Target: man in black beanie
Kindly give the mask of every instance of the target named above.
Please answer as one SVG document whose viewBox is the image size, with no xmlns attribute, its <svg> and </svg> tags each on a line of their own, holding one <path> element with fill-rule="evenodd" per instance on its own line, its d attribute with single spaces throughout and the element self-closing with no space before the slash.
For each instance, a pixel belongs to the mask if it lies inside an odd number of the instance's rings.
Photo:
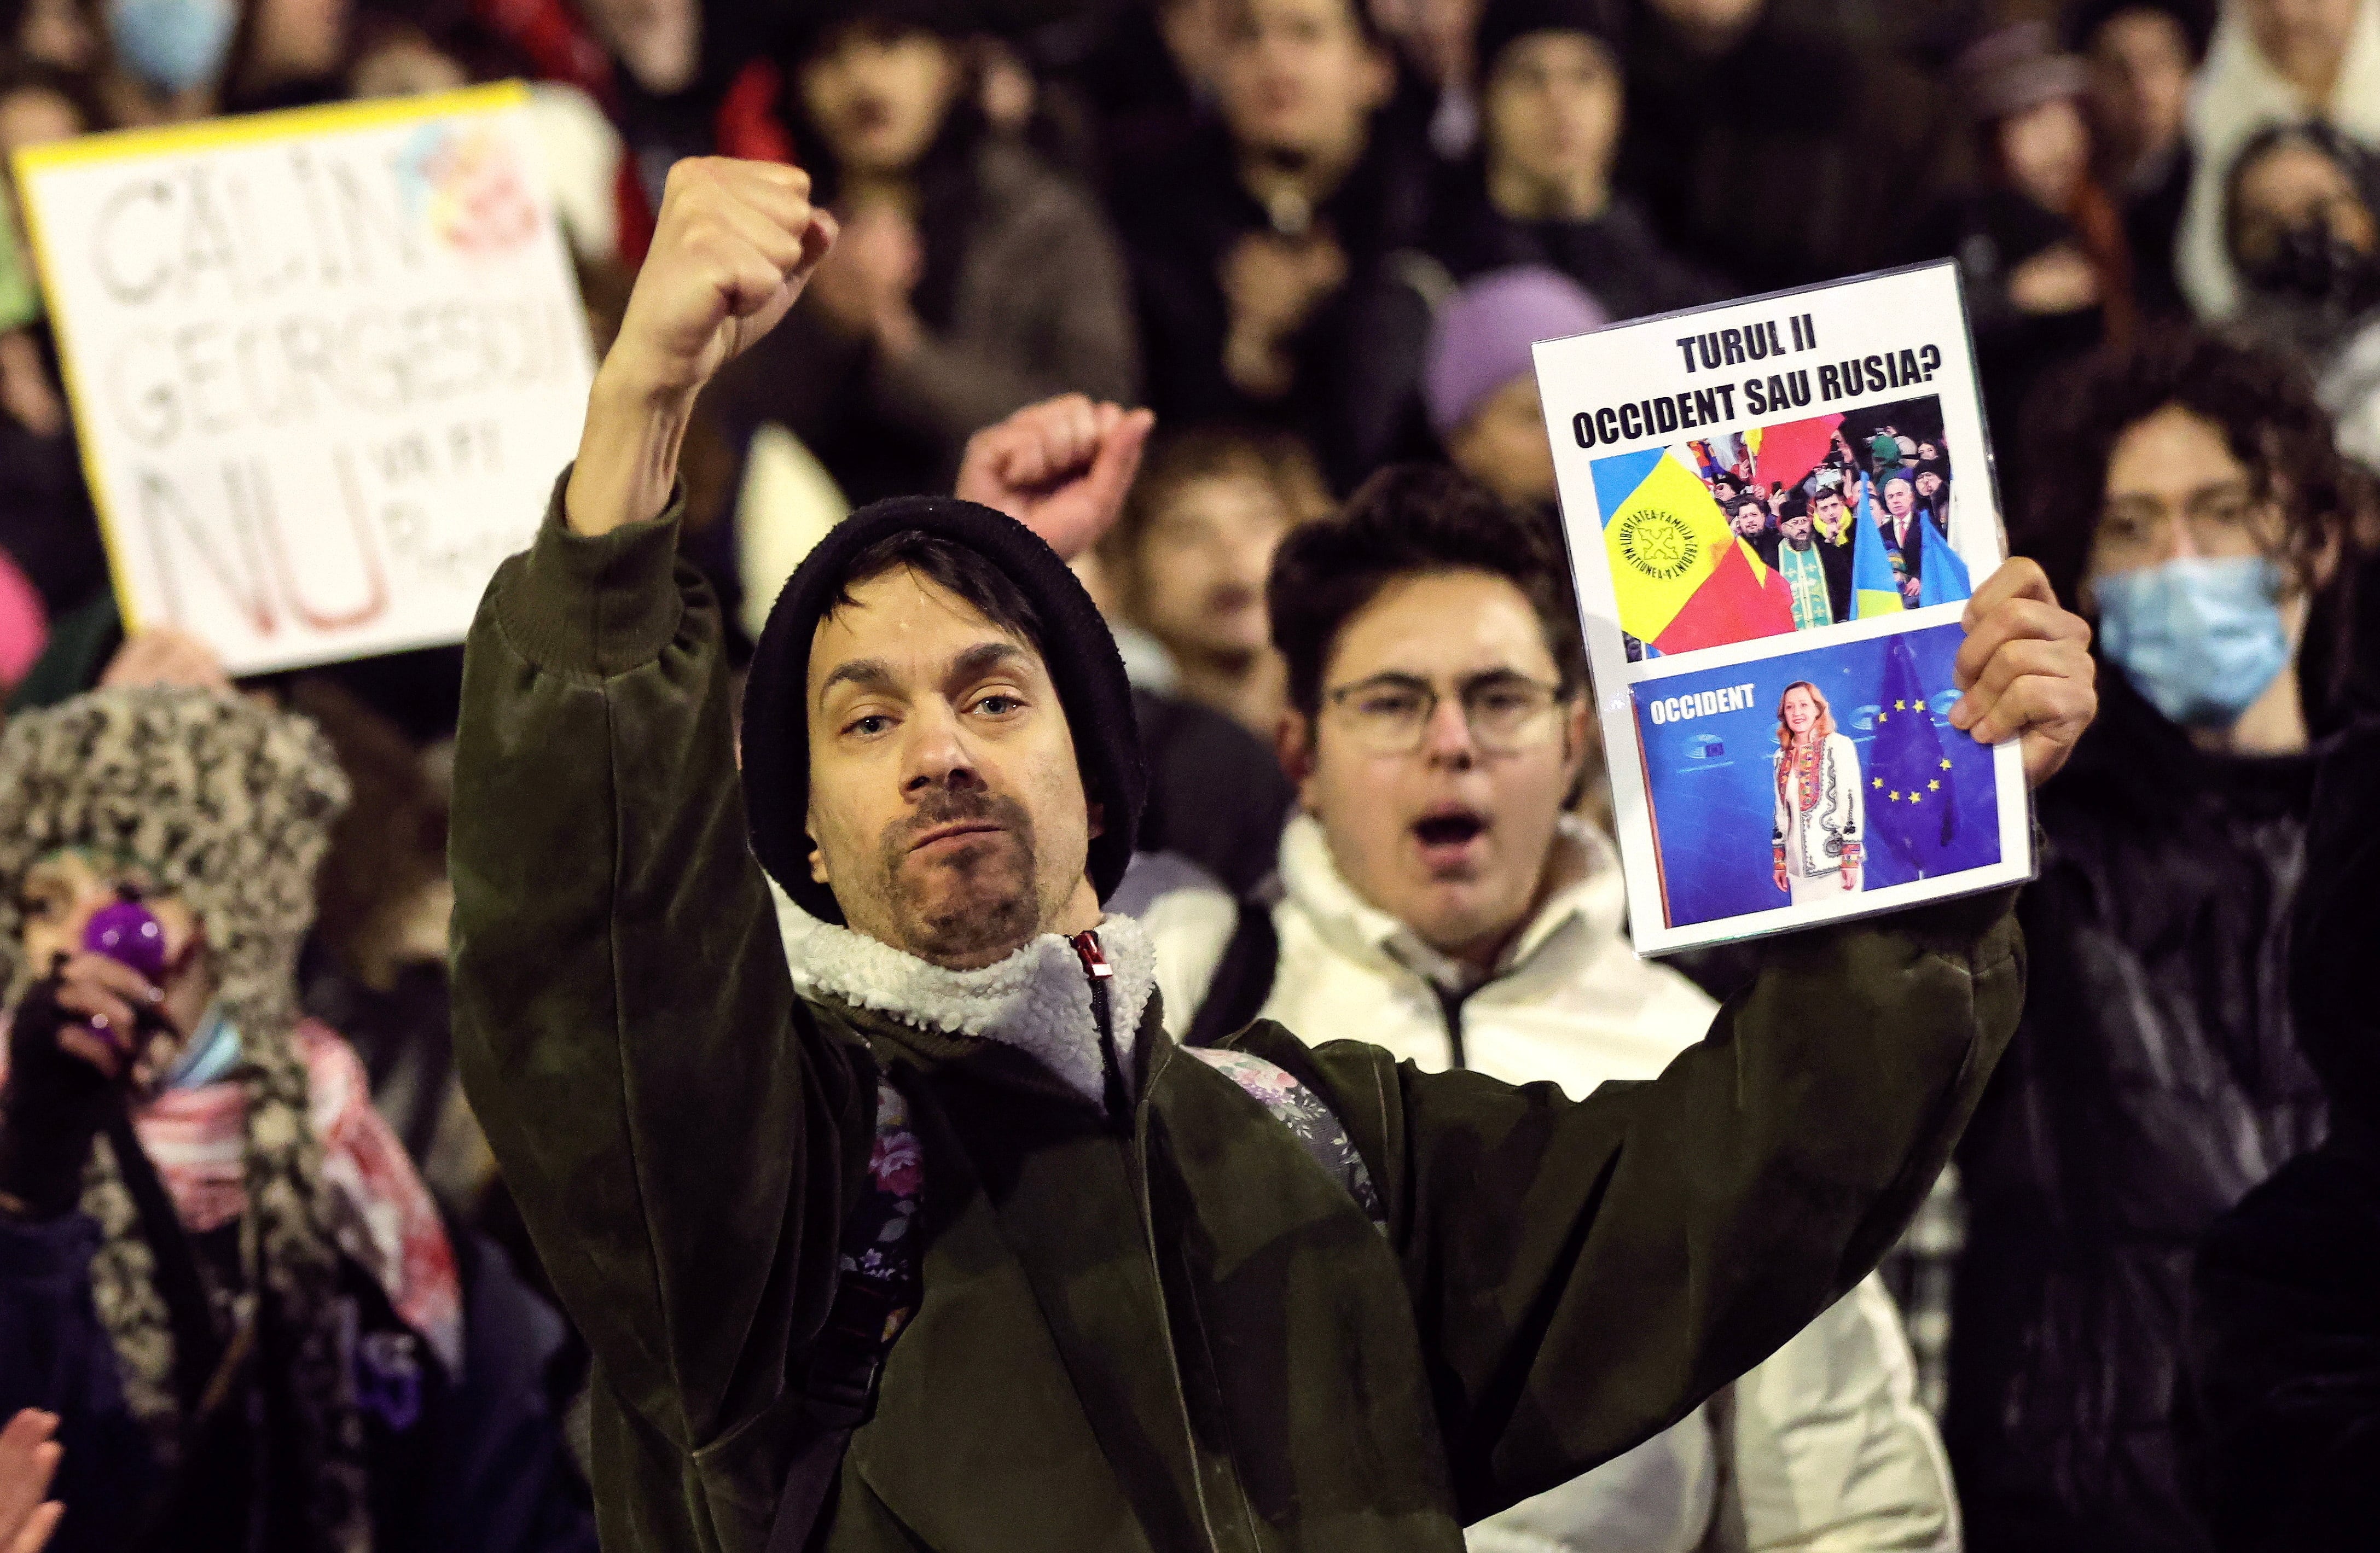
<svg viewBox="0 0 2380 1553">
<path fill-rule="evenodd" d="M 453 831 L 456 1046 L 470 1095 L 556 1287 L 594 1351 L 593 1474 L 603 1541 L 614 1550 L 1456 1550 L 1465 1523 L 1630 1449 L 1771 1352 L 1875 1265 L 1937 1174 L 2019 1013 L 2022 958 L 2004 894 L 1803 935 L 1775 949 L 1758 983 L 1657 1081 L 1570 1099 L 1462 1073 L 1423 1074 L 1349 1039 L 1312 1047 L 1262 1022 L 1200 1053 L 1163 1036 L 1148 935 L 1099 905 L 1123 873 L 1143 785 L 1115 648 L 1059 557 L 1013 518 L 962 500 L 906 497 L 856 513 L 805 562 L 776 603 L 744 698 L 741 775 L 717 603 L 674 555 L 676 443 L 702 382 L 781 318 L 834 237 L 793 169 L 692 161 L 673 171 L 654 245 L 591 396 L 583 441 L 533 549 L 499 571 L 469 639 Z M 2022 562 L 1978 591 L 1957 721 L 1988 742 L 2021 736 L 2036 779 L 2056 768 L 2095 706 L 2079 625 Z M 1084 406 L 1042 457 L 1016 452 L 989 483 L 1045 531 L 1095 528 L 1123 484 L 1123 412 Z M 820 919 L 790 977 L 763 871 Z"/>
<path fill-rule="evenodd" d="M 1565 273 L 1618 321 L 1715 301 L 1730 294 L 1727 285 L 1664 249 L 1641 211 L 1611 183 L 1623 117 L 1622 9 L 1616 0 L 1488 0 L 1475 38 L 1481 127 L 1478 155 L 1449 170 L 1448 186 L 1435 202 L 1429 249 L 1460 279 L 1513 265 L 1542 264 Z"/>
</svg>

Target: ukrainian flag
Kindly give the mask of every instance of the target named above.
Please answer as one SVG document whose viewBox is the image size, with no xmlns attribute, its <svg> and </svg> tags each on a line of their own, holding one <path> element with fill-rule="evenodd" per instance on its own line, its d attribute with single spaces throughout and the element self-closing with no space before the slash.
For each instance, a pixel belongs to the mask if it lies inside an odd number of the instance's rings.
<svg viewBox="0 0 2380 1553">
<path fill-rule="evenodd" d="M 1593 473 L 1623 631 L 1668 654 L 1794 630 L 1790 596 L 1783 579 L 1763 564 L 1749 546 L 1734 535 L 1700 475 L 1681 449 L 1652 449 L 1595 461 Z"/>
<path fill-rule="evenodd" d="M 1921 607 L 1962 601 L 1972 597 L 1973 589 L 1969 570 L 1939 529 L 1928 534 L 1921 552 Z"/>
<path fill-rule="evenodd" d="M 1890 559 L 1876 520 L 1871 484 L 1864 472 L 1860 476 L 1860 494 L 1854 520 L 1852 581 L 1854 602 L 1853 618 L 1864 619 L 1904 611 L 1905 605 L 1896 583 Z"/>
</svg>

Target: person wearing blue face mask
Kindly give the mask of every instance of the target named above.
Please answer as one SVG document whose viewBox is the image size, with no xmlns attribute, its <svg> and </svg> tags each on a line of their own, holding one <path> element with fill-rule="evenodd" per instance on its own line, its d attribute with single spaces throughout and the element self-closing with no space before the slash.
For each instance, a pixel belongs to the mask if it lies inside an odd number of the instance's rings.
<svg viewBox="0 0 2380 1553">
<path fill-rule="evenodd" d="M 344 94 L 339 76 L 350 54 L 353 7 L 349 0 L 106 0 L 103 12 L 116 57 L 147 96 L 147 114 L 170 122 L 330 101 Z"/>
<path fill-rule="evenodd" d="M 104 14 L 120 63 L 141 83 L 170 103 L 186 99 L 215 82 L 227 58 L 239 18 L 236 0 L 111 0 Z"/>
<path fill-rule="evenodd" d="M 2322 1086 L 2298 1049 L 2286 994 L 2287 925 L 2305 855 L 2317 734 L 2338 722 L 2359 647 L 2338 623 L 2360 518 L 2373 510 L 2367 479 L 2342 458 L 2311 384 L 2284 357 L 2190 333 L 2095 358 L 2054 402 L 2031 455 L 2034 501 L 2010 536 L 2095 623 L 2102 716 L 2062 776 L 2037 795 L 2042 870 L 2021 904 L 2034 977 L 2023 1025 L 1958 1155 L 1970 1229 L 1954 1296 L 1947 1439 L 1962 1492 L 1971 1549 L 2200 1550 L 2209 1545 L 2179 1467 L 2171 1424 L 2194 1241 L 2252 1188 L 2324 1135 Z"/>
</svg>

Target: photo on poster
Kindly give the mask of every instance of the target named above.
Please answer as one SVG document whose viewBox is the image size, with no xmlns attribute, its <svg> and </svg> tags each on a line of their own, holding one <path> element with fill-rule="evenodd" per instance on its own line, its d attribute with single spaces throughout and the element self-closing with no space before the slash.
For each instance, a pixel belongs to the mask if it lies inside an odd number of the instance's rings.
<svg viewBox="0 0 2380 1553">
<path fill-rule="evenodd" d="M 1633 685 L 1630 692 L 1648 805 L 1664 926 L 1694 927 L 1793 905 L 1879 904 L 1895 889 L 1995 867 L 2004 860 L 1994 753 L 1949 723 L 1948 711 L 1960 697 L 1951 670 L 1964 633 L 1953 625 L 1846 641 Z"/>
<path fill-rule="evenodd" d="M 1955 449 L 1943 426 L 1939 396 L 1929 395 L 1682 440 L 1672 444 L 1595 459 L 1591 469 L 1630 658 L 1649 658 L 1966 600 L 1979 565 L 1987 576 L 1999 549 L 1985 503 L 1953 503 Z"/>
<path fill-rule="evenodd" d="M 2031 878 L 2030 800 L 2016 744 L 1985 748 L 1949 724 L 1965 605 L 2007 555 L 1973 349 L 1955 266 L 1944 261 L 1639 321 L 1536 346 L 1536 370 L 1611 780 L 1615 827 L 1637 949 L 1654 954 L 1895 909 Z"/>
</svg>

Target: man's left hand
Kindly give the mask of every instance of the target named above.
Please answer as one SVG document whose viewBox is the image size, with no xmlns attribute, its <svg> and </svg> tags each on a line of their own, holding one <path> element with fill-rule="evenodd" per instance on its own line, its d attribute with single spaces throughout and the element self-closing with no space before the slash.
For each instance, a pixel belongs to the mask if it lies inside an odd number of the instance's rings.
<svg viewBox="0 0 2380 1553">
<path fill-rule="evenodd" d="M 1093 402 L 1082 394 L 1066 394 L 1028 406 L 972 436 L 965 449 L 954 494 L 1003 512 L 1024 523 L 1069 563 L 1094 546 L 1114 523 L 1137 471 L 1154 422 L 1153 412 Z"/>
<path fill-rule="evenodd" d="M 2020 556 L 2005 562 L 1970 599 L 1961 621 L 1968 636 L 1955 661 L 1955 680 L 1964 693 L 1949 713 L 1951 723 L 1987 746 L 2021 736 L 2028 783 L 2037 787 L 2060 768 L 2096 713 L 2095 661 L 2088 650 L 2092 629 L 2082 618 L 2060 607 L 2041 566 Z"/>
</svg>

